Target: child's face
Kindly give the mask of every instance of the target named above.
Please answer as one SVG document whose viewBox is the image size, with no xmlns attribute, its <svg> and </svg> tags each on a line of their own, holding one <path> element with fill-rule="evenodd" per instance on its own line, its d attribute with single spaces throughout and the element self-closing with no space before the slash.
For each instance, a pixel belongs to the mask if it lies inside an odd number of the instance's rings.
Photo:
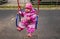
<svg viewBox="0 0 60 39">
<path fill-rule="evenodd" d="M 26 7 L 25 12 L 30 12 L 30 9 L 27 9 Z"/>
</svg>

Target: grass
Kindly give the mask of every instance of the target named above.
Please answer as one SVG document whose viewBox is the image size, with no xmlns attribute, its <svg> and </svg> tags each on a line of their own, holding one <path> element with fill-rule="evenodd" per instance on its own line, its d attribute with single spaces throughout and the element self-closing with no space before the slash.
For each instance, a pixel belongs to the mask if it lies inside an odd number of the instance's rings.
<svg viewBox="0 0 60 39">
<path fill-rule="evenodd" d="M 60 7 L 60 5 L 39 5 L 40 8 L 49 8 Z M 38 5 L 33 5 L 33 7 L 38 7 Z"/>
<path fill-rule="evenodd" d="M 60 7 L 60 5 L 39 5 L 40 8 L 51 8 L 56 7 Z M 19 6 L 0 6 L 0 8 L 17 8 Z M 37 5 L 33 5 L 33 7 L 37 8 L 39 6 Z M 23 5 L 22 9 L 24 7 Z"/>
<path fill-rule="evenodd" d="M 0 8 L 17 8 L 17 6 L 0 6 Z"/>
</svg>

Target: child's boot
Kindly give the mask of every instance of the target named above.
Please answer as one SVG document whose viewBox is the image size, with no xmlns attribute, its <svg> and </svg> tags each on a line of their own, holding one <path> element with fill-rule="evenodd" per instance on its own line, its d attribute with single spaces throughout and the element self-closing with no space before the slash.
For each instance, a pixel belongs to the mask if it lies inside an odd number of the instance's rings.
<svg viewBox="0 0 60 39">
<path fill-rule="evenodd" d="M 23 30 L 23 28 L 17 27 L 17 29 L 19 32 Z"/>
<path fill-rule="evenodd" d="M 32 34 L 30 33 L 27 34 L 28 37 L 32 37 Z"/>
</svg>

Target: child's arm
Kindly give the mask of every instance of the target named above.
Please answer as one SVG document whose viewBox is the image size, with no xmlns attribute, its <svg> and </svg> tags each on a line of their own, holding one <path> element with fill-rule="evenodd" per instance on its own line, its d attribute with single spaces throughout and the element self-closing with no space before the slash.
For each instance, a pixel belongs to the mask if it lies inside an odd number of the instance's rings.
<svg viewBox="0 0 60 39">
<path fill-rule="evenodd" d="M 32 21 L 33 20 L 36 18 L 37 14 L 33 14 L 31 17 Z"/>
<path fill-rule="evenodd" d="M 19 11 L 19 13 L 23 18 L 24 16 L 24 15 L 22 11 Z"/>
</svg>

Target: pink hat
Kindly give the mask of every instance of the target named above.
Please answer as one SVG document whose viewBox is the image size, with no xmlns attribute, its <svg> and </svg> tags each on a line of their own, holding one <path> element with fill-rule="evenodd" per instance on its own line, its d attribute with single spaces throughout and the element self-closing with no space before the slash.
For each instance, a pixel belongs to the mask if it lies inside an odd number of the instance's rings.
<svg viewBox="0 0 60 39">
<path fill-rule="evenodd" d="M 29 3 L 26 3 L 25 8 L 27 8 L 32 9 L 32 5 L 29 1 Z"/>
</svg>

